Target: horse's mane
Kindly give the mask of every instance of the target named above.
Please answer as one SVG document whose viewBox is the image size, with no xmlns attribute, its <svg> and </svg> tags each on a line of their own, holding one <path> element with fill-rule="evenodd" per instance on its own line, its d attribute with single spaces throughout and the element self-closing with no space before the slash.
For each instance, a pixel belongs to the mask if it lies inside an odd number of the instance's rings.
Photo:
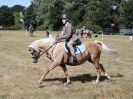
<svg viewBox="0 0 133 99">
<path fill-rule="evenodd" d="M 53 44 L 55 42 L 55 38 L 53 37 L 46 37 L 48 38 L 43 38 L 35 41 L 31 43 L 28 47 L 36 48 L 39 42 L 46 44 L 46 43 L 49 44 Z"/>
</svg>

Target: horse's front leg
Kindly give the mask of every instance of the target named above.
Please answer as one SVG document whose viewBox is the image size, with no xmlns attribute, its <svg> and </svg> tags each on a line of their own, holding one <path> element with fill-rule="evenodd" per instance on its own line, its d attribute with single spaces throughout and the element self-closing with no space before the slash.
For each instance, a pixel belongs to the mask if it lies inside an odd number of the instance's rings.
<svg viewBox="0 0 133 99">
<path fill-rule="evenodd" d="M 46 75 L 52 70 L 56 67 L 58 66 L 57 62 L 53 62 L 52 64 L 41 77 L 39 81 L 38 80 L 39 86 L 41 86 L 43 81 L 44 81 Z"/>
<path fill-rule="evenodd" d="M 61 65 L 62 68 L 65 74 L 67 81 L 63 84 L 66 85 L 71 83 L 70 79 L 68 75 L 68 71 L 67 70 L 66 65 Z"/>
</svg>

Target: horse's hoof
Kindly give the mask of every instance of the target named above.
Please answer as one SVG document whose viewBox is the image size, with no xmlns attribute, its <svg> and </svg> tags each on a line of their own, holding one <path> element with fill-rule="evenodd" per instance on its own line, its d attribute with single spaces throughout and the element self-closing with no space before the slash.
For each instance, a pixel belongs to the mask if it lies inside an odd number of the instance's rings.
<svg viewBox="0 0 133 99">
<path fill-rule="evenodd" d="M 65 86 L 71 83 L 72 82 L 68 82 L 64 83 L 64 85 Z"/>
<path fill-rule="evenodd" d="M 93 82 L 93 84 L 99 84 L 100 82 L 101 81 L 97 81 Z"/>
<path fill-rule="evenodd" d="M 112 76 L 107 76 L 108 79 L 112 78 L 110 77 Z"/>
<path fill-rule="evenodd" d="M 42 85 L 42 81 L 39 80 L 38 83 L 39 88 L 40 88 L 44 87 Z"/>
<path fill-rule="evenodd" d="M 42 85 L 37 86 L 40 88 L 41 88 L 45 87 Z"/>
<path fill-rule="evenodd" d="M 105 75 L 109 80 L 111 77 L 109 74 L 105 73 Z"/>
</svg>

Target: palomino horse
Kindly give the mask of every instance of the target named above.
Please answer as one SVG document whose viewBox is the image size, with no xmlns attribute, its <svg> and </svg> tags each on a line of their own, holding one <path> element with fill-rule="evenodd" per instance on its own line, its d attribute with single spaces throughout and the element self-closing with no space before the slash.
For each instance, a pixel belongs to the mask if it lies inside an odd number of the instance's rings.
<svg viewBox="0 0 133 99">
<path fill-rule="evenodd" d="M 47 70 L 41 77 L 39 81 L 38 80 L 40 87 L 44 80 L 46 75 L 57 66 L 61 66 L 65 74 L 67 80 L 65 84 L 69 84 L 70 82 L 70 81 L 67 70 L 66 65 L 66 64 L 72 66 L 76 66 L 81 64 L 87 61 L 91 62 L 95 66 L 97 74 L 96 83 L 98 83 L 100 77 L 102 71 L 108 79 L 109 78 L 111 77 L 106 73 L 104 68 L 102 64 L 100 63 L 99 63 L 101 51 L 102 47 L 103 49 L 103 50 L 111 52 L 114 50 L 109 49 L 105 44 L 99 41 L 93 41 L 84 43 L 84 44 L 86 48 L 85 52 L 81 54 L 77 54 L 76 56 L 77 58 L 77 62 L 73 62 L 73 59 L 70 60 L 68 64 L 67 61 L 67 57 L 68 57 L 64 49 L 64 42 L 57 43 L 53 43 L 55 42 L 55 39 L 51 37 L 52 38 L 46 38 L 34 41 L 31 45 L 28 46 L 31 54 L 32 55 L 33 63 L 37 63 L 41 55 L 45 53 L 52 62 L 52 63 Z"/>
</svg>

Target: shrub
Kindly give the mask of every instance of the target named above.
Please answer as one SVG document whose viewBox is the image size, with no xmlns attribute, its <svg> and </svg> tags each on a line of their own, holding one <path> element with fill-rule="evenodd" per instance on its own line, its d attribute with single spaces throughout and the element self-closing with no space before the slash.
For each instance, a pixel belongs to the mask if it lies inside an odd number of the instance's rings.
<svg viewBox="0 0 133 99">
<path fill-rule="evenodd" d="M 100 26 L 96 25 L 92 25 L 88 27 L 90 28 L 89 29 L 93 31 L 95 33 L 96 33 L 102 30 Z"/>
<path fill-rule="evenodd" d="M 41 31 L 46 29 L 47 28 L 43 25 L 39 25 L 41 26 L 37 26 L 37 30 L 41 30 Z"/>
<path fill-rule="evenodd" d="M 17 24 L 9 27 L 0 28 L 2 30 L 19 30 L 23 29 L 23 25 Z"/>
<path fill-rule="evenodd" d="M 17 24 L 15 25 L 14 25 L 10 27 L 9 26 L 9 30 L 19 30 L 23 29 L 23 25 Z"/>
</svg>

